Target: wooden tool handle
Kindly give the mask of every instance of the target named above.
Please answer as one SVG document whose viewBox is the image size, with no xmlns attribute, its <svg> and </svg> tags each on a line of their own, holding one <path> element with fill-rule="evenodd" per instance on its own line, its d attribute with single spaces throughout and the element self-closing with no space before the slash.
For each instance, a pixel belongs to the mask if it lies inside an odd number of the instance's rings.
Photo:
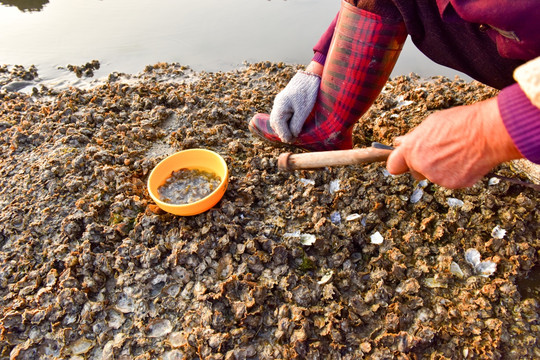
<svg viewBox="0 0 540 360">
<path fill-rule="evenodd" d="M 278 159 L 278 169 L 282 171 L 290 171 L 304 169 L 312 169 L 335 166 L 354 165 L 383 161 L 387 159 L 392 150 L 370 147 L 358 149 L 316 152 L 295 154 L 287 153 L 281 154 Z"/>
</svg>

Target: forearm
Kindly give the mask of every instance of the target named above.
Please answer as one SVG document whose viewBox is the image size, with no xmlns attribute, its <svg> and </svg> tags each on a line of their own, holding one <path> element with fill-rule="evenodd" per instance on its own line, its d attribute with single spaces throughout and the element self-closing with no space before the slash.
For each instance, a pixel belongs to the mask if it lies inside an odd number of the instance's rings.
<svg viewBox="0 0 540 360">
<path fill-rule="evenodd" d="M 387 162 L 387 167 L 390 173 L 399 174 L 410 171 L 416 179 L 426 178 L 435 183 L 448 188 L 459 188 L 472 186 L 494 167 L 501 163 L 522 157 L 506 129 L 501 117 L 496 98 L 491 98 L 471 105 L 459 106 L 433 113 L 412 131 L 404 136 L 394 139 L 395 149 L 390 155 Z"/>
<path fill-rule="evenodd" d="M 318 62 L 316 61 L 311 61 L 306 68 L 306 71 L 309 72 L 322 76 L 324 66 Z"/>
</svg>

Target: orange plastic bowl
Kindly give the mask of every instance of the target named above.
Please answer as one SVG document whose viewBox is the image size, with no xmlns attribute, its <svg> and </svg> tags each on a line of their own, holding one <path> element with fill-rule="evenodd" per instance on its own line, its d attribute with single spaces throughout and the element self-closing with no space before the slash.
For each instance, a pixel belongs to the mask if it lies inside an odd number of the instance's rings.
<svg viewBox="0 0 540 360">
<path fill-rule="evenodd" d="M 175 215 L 188 216 L 199 214 L 208 210 L 218 203 L 224 194 L 228 184 L 228 169 L 225 160 L 218 154 L 212 151 L 204 149 L 191 149 L 181 151 L 169 156 L 161 161 L 151 172 L 148 181 L 148 190 L 151 197 L 160 208 Z M 219 186 L 210 194 L 204 198 L 192 203 L 177 205 L 164 202 L 159 199 L 158 188 L 165 183 L 166 179 L 170 177 L 172 172 L 183 168 L 192 169 L 197 169 L 212 172 L 218 175 L 221 179 Z"/>
</svg>

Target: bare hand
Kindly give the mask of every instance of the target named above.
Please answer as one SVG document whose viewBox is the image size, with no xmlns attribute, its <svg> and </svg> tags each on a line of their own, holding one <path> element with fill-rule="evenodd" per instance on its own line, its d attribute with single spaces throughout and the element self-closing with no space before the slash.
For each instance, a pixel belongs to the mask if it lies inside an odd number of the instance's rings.
<svg viewBox="0 0 540 360">
<path fill-rule="evenodd" d="M 409 133 L 395 139 L 394 144 L 396 148 L 390 155 L 387 162 L 387 170 L 393 174 L 400 174 L 410 171 L 415 179 L 428 179 L 432 182 L 448 188 L 460 188 L 472 186 L 494 167 L 505 161 L 522 157 L 506 130 L 500 115 L 496 98 L 470 105 L 457 107 L 434 113 L 426 118 L 423 122 Z"/>
</svg>

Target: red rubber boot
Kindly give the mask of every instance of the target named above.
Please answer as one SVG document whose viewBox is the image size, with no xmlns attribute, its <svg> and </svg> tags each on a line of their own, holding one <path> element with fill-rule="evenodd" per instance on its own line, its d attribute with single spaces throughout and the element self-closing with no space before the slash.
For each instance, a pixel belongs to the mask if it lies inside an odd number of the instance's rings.
<svg viewBox="0 0 540 360">
<path fill-rule="evenodd" d="M 399 56 L 407 35 L 404 23 L 387 22 L 380 16 L 360 9 L 342 0 L 341 9 L 322 76 L 318 96 L 313 110 L 306 120 L 298 137 L 289 144 L 310 151 L 320 151 L 352 148 L 352 131 L 355 124 L 373 103 L 384 86 Z M 249 123 L 249 128 L 252 133 L 268 141 L 285 145 L 271 127 L 268 114 L 256 114 Z"/>
</svg>

